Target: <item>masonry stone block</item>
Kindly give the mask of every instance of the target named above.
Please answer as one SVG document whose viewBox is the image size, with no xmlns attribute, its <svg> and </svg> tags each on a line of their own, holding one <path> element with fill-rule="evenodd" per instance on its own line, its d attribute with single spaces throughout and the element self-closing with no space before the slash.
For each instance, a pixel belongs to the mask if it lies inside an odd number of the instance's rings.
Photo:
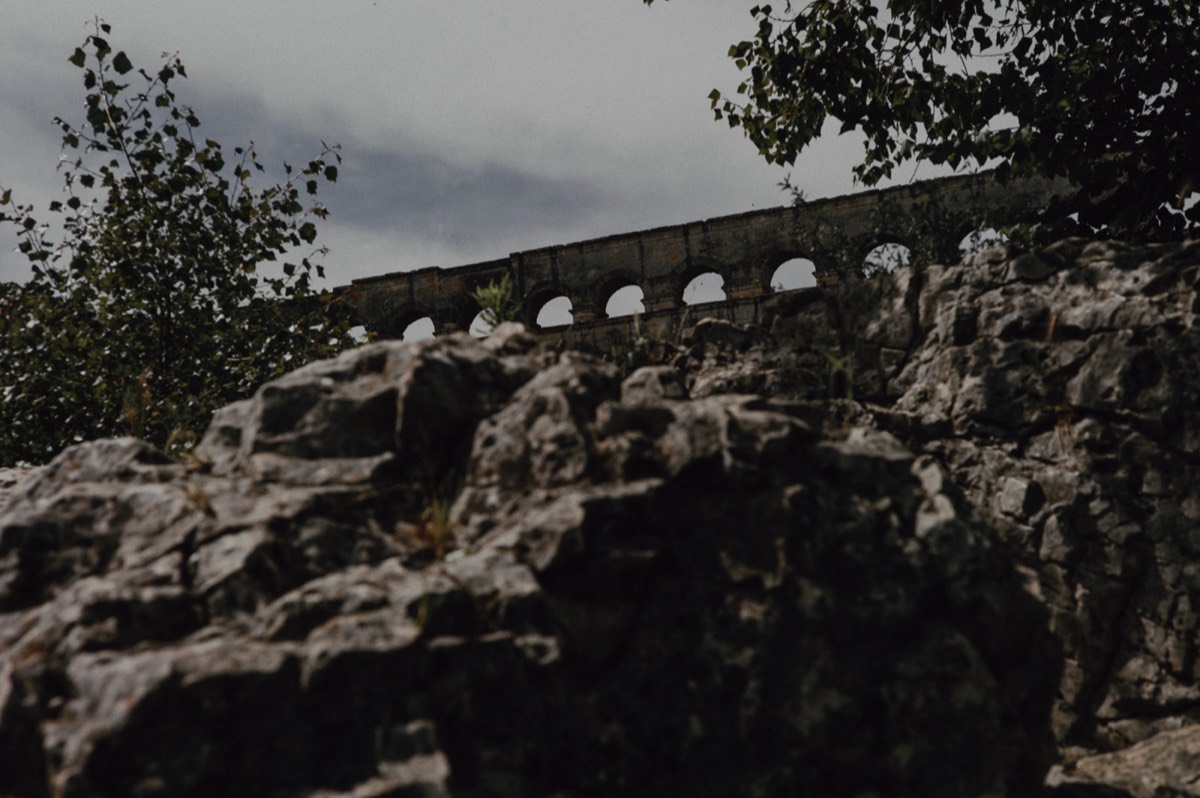
<svg viewBox="0 0 1200 798">
<path fill-rule="evenodd" d="M 632 283 L 642 288 L 646 313 L 674 315 L 676 327 L 686 312 L 694 322 L 698 311 L 684 306 L 681 294 L 691 278 L 713 271 L 722 277 L 727 302 L 750 303 L 771 293 L 770 276 L 781 263 L 798 256 L 813 260 L 819 285 L 835 279 L 839 259 L 862 257 L 880 243 L 905 243 L 913 218 L 936 207 L 942 227 L 954 236 L 959 228 L 975 229 L 982 217 L 994 225 L 1022 220 L 1068 188 L 1060 182 L 1038 181 L 1001 185 L 988 173 L 940 179 L 809 202 L 514 253 L 505 258 L 451 268 L 434 267 L 361 279 L 346 287 L 355 299 L 359 322 L 383 338 L 400 337 L 409 323 L 426 316 L 433 320 L 436 334 L 468 327 L 479 309 L 470 294 L 477 288 L 510 275 L 526 322 L 535 329 L 538 310 L 551 298 L 565 295 L 571 300 L 574 324 L 609 324 L 613 335 L 623 335 L 629 319 L 609 319 L 604 309 L 613 292 Z M 706 306 L 703 316 L 721 312 L 715 306 Z M 605 341 L 610 333 L 591 331 Z M 725 314 L 745 318 L 745 310 Z"/>
</svg>

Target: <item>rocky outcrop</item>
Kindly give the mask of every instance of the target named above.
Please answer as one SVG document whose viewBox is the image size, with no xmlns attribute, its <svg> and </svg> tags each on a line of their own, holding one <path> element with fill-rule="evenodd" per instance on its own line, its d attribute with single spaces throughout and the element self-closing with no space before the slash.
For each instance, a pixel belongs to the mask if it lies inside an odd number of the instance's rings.
<svg viewBox="0 0 1200 798">
<path fill-rule="evenodd" d="M 576 354 L 553 355 L 511 328 L 481 344 L 462 335 L 413 346 L 382 342 L 300 370 L 219 413 L 191 465 L 175 464 L 137 440 L 102 441 L 72 448 L 16 491 L 0 523 L 0 792 L 24 796 L 761 795 L 1021 795 L 1039 782 L 1053 755 L 1046 719 L 1057 678 L 1056 650 L 1041 610 L 987 528 L 974 523 L 944 470 L 929 457 L 916 457 L 888 433 L 858 428 L 824 436 L 769 400 L 741 394 L 688 399 L 678 374 L 671 368 L 645 369 L 622 381 L 613 367 Z"/>
<path fill-rule="evenodd" d="M 1045 249 L 1026 253 L 984 252 L 959 265 L 896 275 L 880 282 L 781 298 L 771 330 L 697 330 L 689 365 L 694 393 L 719 392 L 732 382 L 745 390 L 769 390 L 801 401 L 830 396 L 864 400 L 809 404 L 812 415 L 831 427 L 851 422 L 890 431 L 914 451 L 943 463 L 980 520 L 997 532 L 1018 563 L 1034 571 L 1056 635 L 1064 645 L 1065 664 L 1052 727 L 1069 760 L 1121 748 L 1200 720 L 1200 689 L 1197 685 L 1197 609 L 1200 605 L 1200 537 L 1200 412 L 1200 330 L 1200 244 L 1151 247 L 1066 241 Z M 821 370 L 821 359 L 840 366 Z"/>
<path fill-rule="evenodd" d="M 920 353 L 896 380 L 905 392 L 895 406 L 915 422 L 909 440 L 945 463 L 967 495 L 1022 562 L 1036 568 L 1055 631 L 1065 644 L 1066 665 L 1054 731 L 1065 743 L 1109 750 L 1200 718 L 1196 630 L 1200 608 L 1200 570 L 1193 562 L 1200 551 L 1200 379 L 1200 330 L 1197 325 L 1200 246 L 1144 250 L 1115 245 L 1069 243 L 1008 261 L 983 257 L 956 275 L 945 269 L 932 270 L 920 307 L 920 323 L 928 338 Z M 943 420 L 950 420 L 947 432 L 930 434 Z M 974 311 L 973 323 L 961 321 L 965 308 Z"/>
<path fill-rule="evenodd" d="M 672 361 L 628 374 L 592 356 L 555 352 L 514 326 L 482 342 L 458 335 L 418 344 L 377 343 L 298 370 L 217 414 L 192 463 L 177 463 L 133 439 L 75 446 L 15 488 L 0 516 L 0 793 L 32 798 L 144 795 L 366 796 L 644 795 L 1035 796 L 1046 776 L 1056 797 L 1186 794 L 1196 709 L 1193 532 L 1197 525 L 1196 287 L 1200 253 L 1195 245 L 1145 249 L 1070 242 L 1032 253 L 986 252 L 961 265 L 778 296 L 769 329 L 702 322 Z"/>
</svg>

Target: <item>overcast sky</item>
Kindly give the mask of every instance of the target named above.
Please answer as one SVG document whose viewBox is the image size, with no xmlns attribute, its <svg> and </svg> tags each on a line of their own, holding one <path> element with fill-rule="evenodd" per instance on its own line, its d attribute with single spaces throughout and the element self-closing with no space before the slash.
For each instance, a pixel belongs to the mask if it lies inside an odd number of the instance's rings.
<svg viewBox="0 0 1200 798">
<path fill-rule="evenodd" d="M 337 185 L 320 189 L 331 214 L 317 238 L 331 249 L 324 261 L 331 282 L 434 265 L 453 266 L 505 256 L 510 252 L 785 204 L 790 200 L 776 185 L 789 172 L 810 199 L 854 191 L 849 169 L 862 152 L 857 137 L 827 137 L 788 170 L 766 165 L 740 131 L 713 120 L 707 95 L 715 87 L 731 92 L 741 79 L 726 50 L 755 31 L 749 3 L 738 0 L 674 0 L 647 8 L 638 0 L 346 0 L 338 3 L 300 0 L 121 1 L 7 0 L 0 23 L 0 184 L 42 209 L 59 194 L 57 116 L 79 121 L 83 110 L 81 72 L 65 60 L 89 32 L 88 22 L 97 13 L 114 27 L 109 42 L 147 70 L 158 65 L 161 52 L 178 50 L 190 77 L 176 88 L 180 100 L 196 109 L 204 133 L 230 147 L 253 139 L 261 159 L 279 179 L 283 160 L 302 163 L 319 153 L 321 141 L 341 143 L 344 161 Z M 11 228 L 0 230 L 0 280 L 23 279 L 29 272 Z"/>
</svg>

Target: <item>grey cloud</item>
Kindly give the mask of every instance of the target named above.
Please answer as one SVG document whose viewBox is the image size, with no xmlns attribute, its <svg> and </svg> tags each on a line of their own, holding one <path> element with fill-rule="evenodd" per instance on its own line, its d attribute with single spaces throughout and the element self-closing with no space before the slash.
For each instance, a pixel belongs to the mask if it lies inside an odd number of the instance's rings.
<svg viewBox="0 0 1200 798">
<path fill-rule="evenodd" d="M 217 93 L 186 81 L 176 87 L 180 102 L 192 105 L 202 123 L 196 135 L 220 141 L 230 159 L 233 147 L 252 143 L 267 172 L 253 178 L 260 186 L 284 179 L 283 162 L 298 168 L 320 153 L 322 141 L 341 144 L 343 161 L 337 183 L 321 185 L 318 196 L 331 212 L 329 223 L 395 238 L 399 247 L 406 240 L 434 241 L 449 250 L 484 253 L 483 257 L 502 257 L 518 239 L 524 248 L 557 242 L 536 239 L 540 231 L 578 229 L 611 202 L 603 189 L 580 179 L 542 177 L 502 163 L 460 165 L 397 134 L 394 150 L 362 143 L 331 114 L 309 108 L 304 119 L 271 114 L 267 106 L 249 95 Z M 54 171 L 58 132 L 48 121 L 57 113 L 69 119 L 82 103 L 79 89 L 57 83 L 41 87 L 32 83 L 4 87 L 0 99 L 7 113 L 19 114 L 30 130 L 45 132 L 38 149 L 48 154 L 38 172 L 50 187 L 61 182 Z M 4 271 L 23 271 L 9 261 L 20 257 L 7 252 L 0 256 Z M 24 141 L 20 149 L 30 151 L 30 142 Z"/>
<path fill-rule="evenodd" d="M 474 167 L 459 167 L 427 152 L 356 152 L 349 148 L 345 150 L 344 174 L 337 189 L 328 193 L 331 211 L 354 221 L 438 239 L 457 246 L 484 240 L 509 239 L 523 230 L 572 227 L 604 205 L 603 193 L 581 180 L 549 179 L 527 174 L 498 163 Z"/>
<path fill-rule="evenodd" d="M 231 147 L 254 140 L 271 182 L 281 178 L 280 162 L 302 163 L 320 151 L 320 140 L 345 145 L 341 179 L 319 193 L 332 215 L 320 234 L 346 272 L 365 273 L 501 257 L 508 252 L 726 214 L 787 201 L 774 187 L 783 172 L 765 165 L 739 135 L 713 123 L 705 96 L 710 87 L 738 79 L 725 53 L 730 38 L 749 21 L 744 10 L 719 0 L 702 0 L 655 9 L 518 0 L 497 5 L 378 3 L 328 17 L 304 2 L 283 17 L 254 2 L 214 17 L 206 7 L 105 0 L 103 13 L 116 25 L 114 39 L 140 66 L 153 67 L 160 51 L 178 49 L 194 78 L 177 84 L 179 99 L 193 104 L 204 124 L 199 132 Z M 49 122 L 57 114 L 80 119 L 83 92 L 67 56 L 86 34 L 91 10 L 66 3 L 16 3 L 4 26 L 9 35 L 0 57 L 0 180 L 19 185 L 21 199 L 44 207 L 62 185 L 54 170 L 59 134 Z M 829 150 L 796 165 L 810 196 L 843 191 L 832 166 L 846 159 Z M 0 279 L 9 273 L 21 257 L 0 250 Z M 0 231 L 0 249 L 11 249 L 16 240 Z"/>
<path fill-rule="evenodd" d="M 312 113 L 313 122 L 270 116 L 263 105 L 246 96 L 208 95 L 197 99 L 195 110 L 203 123 L 200 132 L 230 147 L 254 141 L 257 153 L 272 177 L 281 178 L 283 161 L 299 167 L 320 152 L 322 142 L 341 145 L 342 162 L 337 183 L 321 185 L 318 196 L 331 212 L 331 219 L 365 229 L 439 241 L 454 247 L 475 249 L 487 241 L 508 241 L 528 230 L 578 228 L 588 217 L 601 211 L 612 199 L 603 188 L 582 179 L 543 177 L 499 162 L 462 166 L 397 133 L 395 148 L 386 150 L 361 142 L 348 130 L 340 129 L 331 114 Z"/>
</svg>

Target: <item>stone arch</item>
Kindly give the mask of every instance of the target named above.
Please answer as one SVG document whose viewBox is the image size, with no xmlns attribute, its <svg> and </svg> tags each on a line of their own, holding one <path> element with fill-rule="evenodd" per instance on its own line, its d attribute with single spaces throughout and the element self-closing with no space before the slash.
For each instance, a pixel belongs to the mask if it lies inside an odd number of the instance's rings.
<svg viewBox="0 0 1200 798">
<path fill-rule="evenodd" d="M 605 318 L 617 318 L 632 315 L 638 315 L 646 312 L 647 297 L 644 289 L 639 284 L 626 284 L 612 293 L 605 305 Z"/>
<path fill-rule="evenodd" d="M 911 250 L 915 249 L 915 242 L 907 235 L 900 233 L 894 233 L 887 229 L 862 238 L 855 248 L 856 253 L 859 258 L 863 258 L 873 250 L 883 245 L 892 244 L 899 244 Z"/>
<path fill-rule="evenodd" d="M 757 269 L 756 278 L 758 286 L 764 294 L 770 294 L 776 290 L 775 281 L 780 268 L 795 261 L 806 261 L 812 264 L 814 276 L 822 273 L 823 269 L 815 254 L 799 247 L 795 247 L 778 251 L 763 259 Z"/>
<path fill-rule="evenodd" d="M 967 224 L 960 227 L 966 228 L 956 232 L 958 236 L 958 246 L 960 256 L 965 257 L 976 252 L 994 245 L 998 245 L 1007 241 L 1008 237 L 985 222 L 981 224 Z"/>
<path fill-rule="evenodd" d="M 563 298 L 567 300 L 573 310 L 576 304 L 565 288 L 556 281 L 545 281 L 537 285 L 525 294 L 521 304 L 521 313 L 523 322 L 531 329 L 546 329 L 539 322 L 539 316 L 548 303 Z M 561 325 L 551 325 L 551 328 Z"/>
<path fill-rule="evenodd" d="M 424 316 L 407 325 L 401 335 L 401 339 L 407 342 L 426 340 L 430 338 L 436 337 L 436 325 L 431 316 Z"/>
<path fill-rule="evenodd" d="M 725 278 L 718 271 L 707 271 L 696 276 L 685 286 L 681 294 L 680 298 L 684 305 L 695 305 L 726 301 L 729 298 Z"/>
<path fill-rule="evenodd" d="M 470 330 L 473 320 L 482 310 L 478 303 L 471 296 L 469 292 L 465 292 L 462 296 L 458 297 L 447 310 L 446 315 L 450 320 L 449 325 L 453 331 L 465 332 Z"/>
<path fill-rule="evenodd" d="M 672 272 L 673 286 L 676 297 L 681 299 L 684 290 L 689 283 L 697 277 L 707 273 L 715 273 L 724 278 L 720 264 L 710 258 L 692 258 L 687 261 L 678 265 Z"/>
<path fill-rule="evenodd" d="M 867 238 L 859 249 L 855 263 L 865 270 L 891 272 L 901 267 L 910 264 L 915 250 L 914 242 L 906 236 L 885 231 Z"/>
<path fill-rule="evenodd" d="M 517 275 L 507 268 L 505 263 L 505 267 L 476 271 L 461 283 L 460 293 L 455 295 L 447 312 L 453 330 L 473 333 L 478 316 L 482 311 L 482 307 L 474 298 L 475 293 L 493 283 L 499 283 L 507 274 L 513 282 L 514 295 L 519 315 L 523 310 L 524 297 L 516 293 L 519 283 Z"/>
<path fill-rule="evenodd" d="M 483 309 L 479 309 L 465 329 L 471 337 L 480 338 L 486 337 L 491 333 L 492 329 L 484 319 Z"/>
<path fill-rule="evenodd" d="M 771 273 L 768 279 L 769 291 L 774 292 L 801 289 L 816 287 L 820 281 L 820 271 L 813 259 L 805 257 L 793 257 L 779 263 Z"/>
<path fill-rule="evenodd" d="M 391 315 L 388 322 L 387 329 L 378 331 L 381 337 L 398 339 L 402 339 L 407 328 L 415 322 L 425 318 L 430 319 L 433 323 L 435 335 L 440 331 L 435 310 L 422 303 L 410 303 L 403 306 L 397 311 Z"/>
<path fill-rule="evenodd" d="M 608 317 L 608 307 L 610 301 L 617 292 L 628 286 L 635 286 L 642 291 L 642 301 L 644 306 L 646 295 L 646 290 L 639 275 L 631 270 L 619 269 L 606 274 L 601 282 L 596 285 L 594 292 L 597 307 L 603 311 L 605 317 Z"/>
<path fill-rule="evenodd" d="M 721 264 L 709 258 L 693 258 L 674 269 L 671 284 L 671 298 L 676 306 L 689 304 L 685 298 L 689 288 L 696 279 L 711 274 L 715 275 L 720 279 L 721 292 L 726 300 L 728 296 L 728 269 L 724 269 Z M 721 301 L 714 299 L 704 299 L 700 302 Z"/>
<path fill-rule="evenodd" d="M 575 305 L 569 296 L 565 294 L 559 294 L 542 304 L 534 321 L 536 329 L 541 330 L 557 329 L 570 326 L 574 323 Z"/>
<path fill-rule="evenodd" d="M 982 228 L 991 227 L 990 221 L 984 220 L 971 216 L 956 219 L 952 228 L 948 231 L 951 236 L 957 240 L 960 240 L 976 230 Z"/>
</svg>

